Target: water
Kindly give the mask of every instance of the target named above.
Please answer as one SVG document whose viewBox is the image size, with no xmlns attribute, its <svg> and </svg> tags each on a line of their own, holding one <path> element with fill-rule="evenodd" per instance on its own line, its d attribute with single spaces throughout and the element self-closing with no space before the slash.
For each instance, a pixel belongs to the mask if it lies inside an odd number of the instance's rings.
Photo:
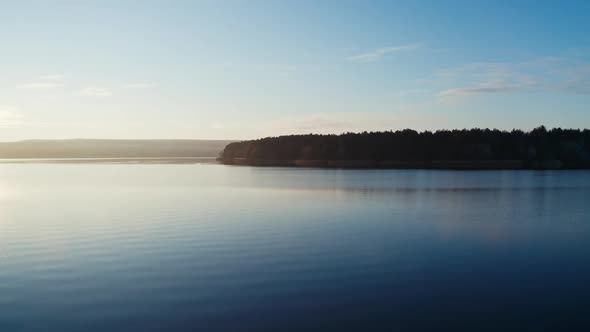
<svg viewBox="0 0 590 332">
<path fill-rule="evenodd" d="M 0 331 L 386 331 L 450 330 L 454 331 L 547 330 L 586 330 L 590 325 L 590 172 L 538 172 L 520 171 L 474 172 L 377 170 L 336 170 L 236 167 L 217 165 L 0 164 Z"/>
</svg>

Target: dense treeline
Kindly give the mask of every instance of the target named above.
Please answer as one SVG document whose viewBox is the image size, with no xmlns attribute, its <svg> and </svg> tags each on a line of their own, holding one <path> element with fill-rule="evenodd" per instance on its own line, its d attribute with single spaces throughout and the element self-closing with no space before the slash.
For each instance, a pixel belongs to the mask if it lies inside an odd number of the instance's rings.
<svg viewBox="0 0 590 332">
<path fill-rule="evenodd" d="M 543 125 L 529 132 L 519 130 L 507 131 L 485 129 L 428 131 L 420 132 L 408 129 L 399 131 L 350 133 L 338 135 L 296 135 L 265 138 L 251 141 L 235 142 L 227 145 L 221 155 L 221 161 L 230 164 L 286 165 L 294 161 L 335 161 L 332 165 L 345 165 L 336 161 L 362 161 L 353 165 L 365 166 L 376 165 L 428 167 L 440 165 L 442 161 L 453 162 L 463 162 L 469 168 L 477 168 L 485 163 L 498 162 L 496 168 L 502 168 L 508 161 L 513 162 L 509 168 L 590 168 L 590 130 L 556 129 L 548 130 Z"/>
</svg>

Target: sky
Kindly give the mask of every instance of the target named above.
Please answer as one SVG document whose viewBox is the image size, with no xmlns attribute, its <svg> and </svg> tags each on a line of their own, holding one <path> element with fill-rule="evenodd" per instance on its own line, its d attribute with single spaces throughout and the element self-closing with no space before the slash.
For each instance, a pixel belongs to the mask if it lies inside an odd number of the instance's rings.
<svg viewBox="0 0 590 332">
<path fill-rule="evenodd" d="M 478 127 L 529 130 L 538 126 L 590 129 L 590 1 L 343 1 L 253 1 L 88 1 L 76 0 L 60 1 L 0 0 L 0 140 L 87 138 L 160 138 L 247 139 L 285 134 L 316 133 L 405 129 L 428 130 Z"/>
</svg>

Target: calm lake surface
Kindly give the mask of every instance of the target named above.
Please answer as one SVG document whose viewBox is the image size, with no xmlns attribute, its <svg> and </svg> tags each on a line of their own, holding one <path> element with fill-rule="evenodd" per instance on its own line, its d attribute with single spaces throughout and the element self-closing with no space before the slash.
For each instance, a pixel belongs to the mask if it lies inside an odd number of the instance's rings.
<svg viewBox="0 0 590 332">
<path fill-rule="evenodd" d="M 590 325 L 590 172 L 479 171 L 341 170 L 235 167 L 219 165 L 0 164 L 0 332 L 27 331 L 418 331 L 587 330 Z"/>
</svg>

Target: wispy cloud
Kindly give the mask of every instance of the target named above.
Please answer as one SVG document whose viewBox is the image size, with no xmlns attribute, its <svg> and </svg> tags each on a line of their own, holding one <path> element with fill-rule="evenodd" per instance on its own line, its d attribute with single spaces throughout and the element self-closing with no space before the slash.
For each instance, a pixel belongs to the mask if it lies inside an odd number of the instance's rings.
<svg viewBox="0 0 590 332">
<path fill-rule="evenodd" d="M 506 92 L 517 91 L 517 89 L 512 87 L 506 86 L 498 86 L 500 87 L 478 88 L 459 88 L 449 89 L 439 92 L 438 95 L 440 97 L 446 97 L 461 96 L 477 94 L 484 93 L 495 93 Z"/>
<path fill-rule="evenodd" d="M 30 82 L 32 83 L 28 83 L 22 84 L 17 86 L 17 89 L 24 89 L 37 90 L 52 89 L 62 87 L 64 86 L 64 84 L 59 82 Z"/>
<path fill-rule="evenodd" d="M 91 86 L 92 87 L 87 87 L 83 89 L 79 92 L 79 95 L 87 97 L 92 97 L 99 98 L 108 97 L 112 95 L 112 92 L 108 89 L 103 87 Z"/>
<path fill-rule="evenodd" d="M 409 45 L 392 46 L 380 48 L 364 53 L 348 57 L 347 56 L 347 60 L 357 62 L 371 62 L 379 60 L 388 55 L 399 52 L 415 50 L 420 46 L 417 44 L 407 44 Z"/>
<path fill-rule="evenodd" d="M 33 82 L 26 83 L 17 85 L 17 89 L 41 90 L 58 88 L 64 86 L 64 75 L 60 74 L 51 74 L 53 75 L 48 75 L 40 77 L 39 79 Z"/>
<path fill-rule="evenodd" d="M 50 75 L 46 75 L 41 77 L 41 79 L 48 80 L 63 80 L 65 77 L 65 75 L 61 74 L 52 74 Z"/>
<path fill-rule="evenodd" d="M 40 121 L 36 119 L 33 119 L 23 114 L 20 109 L 10 105 L 0 105 L 0 129 L 10 129 L 33 128 L 47 128 L 52 127 L 56 128 L 61 127 L 74 127 L 78 128 L 89 125 L 86 123 L 68 121 L 64 122 L 54 121 Z"/>
<path fill-rule="evenodd" d="M 16 108 L 8 105 L 0 105 L 0 128 L 10 128 L 17 127 L 21 126 L 25 124 L 24 116 L 17 111 Z"/>
<path fill-rule="evenodd" d="M 561 85 L 560 87 L 566 91 L 577 94 L 590 94 L 590 65 L 580 66 L 570 71 L 566 75 L 567 77 Z"/>
<path fill-rule="evenodd" d="M 429 83 L 445 87 L 437 95 L 442 98 L 457 98 L 474 95 L 486 94 L 521 93 L 540 91 L 560 93 L 583 94 L 590 94 L 590 65 L 580 60 L 555 57 L 539 57 L 527 61 L 511 63 L 474 63 L 452 69 L 440 70 L 432 80 L 427 80 Z"/>
<path fill-rule="evenodd" d="M 258 77 L 261 75 L 268 76 L 273 76 L 277 78 L 290 78 L 296 73 L 299 68 L 295 64 L 281 63 L 252 63 L 230 62 L 223 62 L 210 65 L 217 70 L 220 70 L 237 73 L 243 71 L 250 72 Z"/>
<path fill-rule="evenodd" d="M 510 93 L 527 92 L 535 91 L 541 87 L 541 81 L 536 78 L 518 74 L 519 73 L 507 73 L 503 72 L 500 78 L 496 77 L 497 75 L 493 74 L 483 75 L 489 77 L 483 77 L 481 82 L 476 83 L 472 86 L 459 88 L 453 88 L 441 91 L 438 95 L 443 98 L 450 97 L 464 96 L 478 94 Z"/>
<path fill-rule="evenodd" d="M 155 86 L 155 84 L 150 82 L 133 82 L 135 83 L 130 83 L 125 85 L 124 87 L 130 89 L 142 89 L 151 88 Z"/>
</svg>

